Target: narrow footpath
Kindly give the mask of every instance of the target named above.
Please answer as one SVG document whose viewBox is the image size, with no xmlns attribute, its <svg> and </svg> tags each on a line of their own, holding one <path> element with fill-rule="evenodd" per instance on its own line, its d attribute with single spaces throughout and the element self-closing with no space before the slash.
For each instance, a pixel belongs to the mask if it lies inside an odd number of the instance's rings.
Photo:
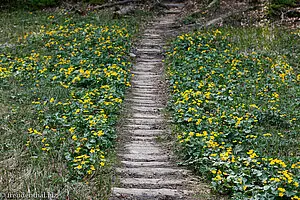
<svg viewBox="0 0 300 200">
<path fill-rule="evenodd" d="M 162 63 L 162 47 L 165 45 L 164 36 L 175 27 L 177 16 L 184 4 L 167 4 L 171 8 L 162 16 L 154 20 L 143 33 L 137 52 L 137 56 L 136 63 L 133 68 L 132 86 L 125 100 L 124 118 L 118 132 L 119 136 L 119 143 L 118 156 L 121 162 L 116 171 L 116 181 L 115 185 L 112 189 L 112 196 L 109 200 L 126 199 L 139 200 L 188 199 L 207 199 L 205 198 L 196 198 L 191 189 L 197 184 L 190 174 L 188 170 L 179 167 L 172 161 L 172 157 L 157 140 L 158 136 L 164 134 L 171 134 L 167 125 L 168 121 L 162 112 L 166 105 L 167 98 L 165 85 L 163 64 Z"/>
</svg>

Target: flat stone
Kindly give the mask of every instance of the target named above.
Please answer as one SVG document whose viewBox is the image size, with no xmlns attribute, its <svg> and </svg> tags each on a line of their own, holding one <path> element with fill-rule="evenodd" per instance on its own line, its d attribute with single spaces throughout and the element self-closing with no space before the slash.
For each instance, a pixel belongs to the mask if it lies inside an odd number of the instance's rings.
<svg viewBox="0 0 300 200">
<path fill-rule="evenodd" d="M 144 85 L 132 84 L 132 88 L 139 89 L 153 89 L 158 88 L 154 86 Z"/>
<path fill-rule="evenodd" d="M 138 124 L 155 125 L 161 123 L 162 123 L 166 120 L 162 119 L 152 119 L 148 118 L 150 119 L 140 118 L 130 118 L 125 120 L 130 121 L 128 122 Z"/>
<path fill-rule="evenodd" d="M 164 167 L 169 167 L 170 165 L 170 163 L 168 162 L 157 161 L 147 162 L 141 162 L 125 161 L 121 161 L 122 164 L 128 167 L 153 167 L 157 166 Z"/>
<path fill-rule="evenodd" d="M 180 10 L 167 10 L 163 12 L 166 14 L 179 14 L 183 12 Z"/>
<path fill-rule="evenodd" d="M 144 161 L 165 161 L 169 159 L 170 158 L 166 155 L 162 155 L 148 154 L 121 154 L 123 155 L 119 155 L 123 158 L 127 160 Z M 121 170 L 120 173 L 122 172 Z"/>
<path fill-rule="evenodd" d="M 157 97 L 160 97 L 156 95 L 154 96 L 148 96 L 144 95 L 146 96 L 143 95 L 141 96 L 133 96 L 132 99 L 136 99 L 151 100 L 156 100 L 160 99 Z"/>
<path fill-rule="evenodd" d="M 132 88 L 133 91 L 137 92 L 148 93 L 152 94 L 157 93 L 160 91 L 157 87 L 157 89 L 148 89 L 136 88 Z"/>
<path fill-rule="evenodd" d="M 185 181 L 180 179 L 161 179 L 163 178 L 158 179 L 140 178 L 123 178 L 119 181 L 124 185 L 130 185 L 131 187 L 133 186 L 141 188 L 149 187 L 149 185 L 154 185 L 151 187 L 157 187 L 159 188 L 172 185 L 173 186 L 185 184 Z"/>
<path fill-rule="evenodd" d="M 158 58 L 154 59 L 149 59 L 137 58 L 136 60 L 137 62 L 143 64 L 141 63 L 146 63 L 153 64 L 153 63 L 157 64 L 161 64 L 162 61 L 163 60 Z"/>
<path fill-rule="evenodd" d="M 131 141 L 131 142 L 124 145 L 126 147 L 133 147 L 131 146 L 140 147 L 161 147 L 154 141 Z"/>
<path fill-rule="evenodd" d="M 131 138 L 131 140 L 135 141 L 133 140 L 142 141 L 152 141 L 156 139 L 156 137 L 146 136 L 134 136 L 129 138 Z"/>
<path fill-rule="evenodd" d="M 148 33 L 144 33 L 143 36 L 148 39 L 153 38 L 161 39 L 161 35 L 160 34 Z"/>
<path fill-rule="evenodd" d="M 125 101 L 128 101 L 140 104 L 159 104 L 157 101 L 149 99 L 142 99 L 138 98 L 140 99 L 132 98 L 130 99 L 125 99 Z"/>
<path fill-rule="evenodd" d="M 161 53 L 161 50 L 160 49 L 152 48 L 138 48 L 137 50 L 138 52 L 147 53 Z"/>
<path fill-rule="evenodd" d="M 138 57 L 142 59 L 150 59 L 148 60 L 152 59 L 150 60 L 157 59 L 162 59 L 162 57 L 163 56 L 159 55 L 154 54 L 154 55 L 143 53 L 139 53 Z"/>
<path fill-rule="evenodd" d="M 141 71 L 140 70 L 136 71 L 131 71 L 132 74 L 134 74 L 134 76 L 139 75 L 159 75 L 155 72 L 145 71 Z"/>
<path fill-rule="evenodd" d="M 120 195 L 126 199 L 126 198 L 130 199 L 130 197 L 127 197 L 123 195 L 133 196 L 137 196 L 136 200 L 145 200 L 145 199 L 150 200 L 159 199 L 154 197 L 163 196 L 167 197 L 166 196 L 182 198 L 183 195 L 188 195 L 190 192 L 186 190 L 180 190 L 180 191 L 173 189 L 161 188 L 163 189 L 150 189 L 130 188 L 119 188 L 115 187 L 112 189 L 113 194 L 117 196 Z"/>
<path fill-rule="evenodd" d="M 153 176 L 155 175 L 164 176 L 176 174 L 187 174 L 188 172 L 187 170 L 170 168 L 148 167 L 139 167 L 135 168 L 116 168 L 116 170 L 118 173 L 122 173 L 135 175 L 140 176 Z M 145 157 L 149 156 L 150 157 L 153 155 L 145 155 Z M 163 158 L 163 156 L 160 157 Z M 168 158 L 167 156 L 166 159 Z M 144 155 L 143 156 L 144 158 Z"/>
<path fill-rule="evenodd" d="M 142 80 L 133 80 L 132 79 L 131 84 L 133 88 L 136 87 L 143 87 L 153 89 L 157 89 L 157 82 L 155 85 L 152 81 Z"/>
<path fill-rule="evenodd" d="M 165 131 L 163 130 L 133 130 L 129 132 L 136 136 L 155 136 L 163 134 Z"/>
<path fill-rule="evenodd" d="M 151 41 L 151 42 L 147 40 L 143 40 L 145 41 L 141 43 L 140 46 L 141 47 L 154 47 L 155 48 L 162 47 L 162 45 L 158 42 L 154 43 L 156 42 Z"/>
<path fill-rule="evenodd" d="M 140 97 L 151 98 L 151 97 L 157 99 L 161 98 L 160 97 L 159 95 L 154 93 L 155 94 L 149 93 L 145 93 L 134 91 L 136 92 L 131 92 L 132 96 L 136 97 Z"/>
<path fill-rule="evenodd" d="M 148 125 L 142 124 L 144 125 L 139 124 L 141 125 L 133 124 L 127 124 L 123 126 L 126 127 L 130 129 L 141 129 L 146 130 L 144 129 L 148 130 L 152 130 L 156 127 L 153 125 Z"/>
<path fill-rule="evenodd" d="M 161 106 L 162 107 L 156 107 L 155 105 L 153 106 L 147 105 L 143 106 L 139 105 L 131 105 L 131 109 L 135 110 L 133 111 L 146 112 L 159 112 L 163 109 L 165 108 Z"/>
<path fill-rule="evenodd" d="M 141 113 L 134 113 L 133 112 L 132 117 L 136 118 L 151 119 L 158 119 L 162 120 L 164 119 L 162 115 L 156 114 L 151 114 L 145 113 L 147 114 Z"/>
<path fill-rule="evenodd" d="M 131 145 L 133 146 L 127 146 L 126 148 L 129 152 L 131 154 L 160 154 L 162 153 L 160 149 L 157 147 L 153 146 L 149 147 L 141 146 Z"/>
<path fill-rule="evenodd" d="M 163 4 L 170 8 L 182 8 L 187 4 L 183 3 L 167 3 Z M 174 20 L 172 19 L 171 19 L 172 21 Z"/>
<path fill-rule="evenodd" d="M 142 78 L 142 77 L 150 79 L 148 78 L 156 78 L 161 77 L 161 75 L 155 74 L 153 75 L 149 74 L 145 75 L 147 74 L 140 74 L 134 77 Z"/>
</svg>

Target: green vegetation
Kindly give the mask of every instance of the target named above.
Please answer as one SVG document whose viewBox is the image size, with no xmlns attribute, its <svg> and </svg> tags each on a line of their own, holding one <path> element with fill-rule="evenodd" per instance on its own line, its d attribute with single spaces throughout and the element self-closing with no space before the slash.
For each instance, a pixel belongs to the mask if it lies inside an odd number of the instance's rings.
<svg viewBox="0 0 300 200">
<path fill-rule="evenodd" d="M 58 195 L 60 199 L 68 198 L 73 199 L 107 199 L 112 181 L 112 174 L 111 167 L 115 159 L 114 152 L 110 150 L 114 146 L 115 132 L 114 125 L 118 119 L 119 109 L 122 102 L 125 90 L 129 85 L 131 64 L 128 56 L 133 37 L 137 32 L 141 21 L 144 17 L 141 12 L 123 19 L 114 20 L 111 14 L 92 12 L 85 16 L 73 15 L 62 10 L 54 13 L 40 12 L 24 13 L 1 19 L 4 23 L 10 25 L 1 27 L 1 35 L 6 37 L 10 47 L 1 47 L 0 62 L 0 119 L 0 188 L 1 192 L 17 193 L 27 191 L 33 191 L 37 193 L 49 192 Z M 20 24 L 19 20 L 23 20 L 24 25 Z M 7 37 L 10 32 L 15 34 Z M 32 25 L 27 28 L 26 24 Z"/>
<path fill-rule="evenodd" d="M 286 51 L 285 55 L 292 52 L 288 52 L 288 45 L 300 43 L 299 32 L 280 37 L 278 33 L 274 32 L 261 36 L 253 29 L 231 29 L 222 31 L 216 30 L 208 32 L 194 32 L 178 36 L 167 53 L 167 63 L 170 82 L 171 98 L 169 102 L 177 132 L 178 145 L 185 164 L 193 166 L 196 172 L 207 176 L 216 190 L 222 193 L 230 194 L 233 199 L 273 199 L 286 198 L 299 199 L 300 166 L 299 131 L 299 99 L 300 90 L 299 85 L 300 77 L 295 70 L 280 53 Z M 275 39 L 264 40 L 273 35 Z M 285 44 L 286 38 L 289 38 L 289 44 Z M 288 61 L 297 62 L 290 57 Z M 276 40 L 278 37 L 281 41 Z"/>
<path fill-rule="evenodd" d="M 279 15 L 281 14 L 280 10 L 283 9 L 287 7 L 292 7 L 296 4 L 296 0 L 270 0 L 269 3 L 268 9 L 269 13 L 269 15 Z"/>
</svg>

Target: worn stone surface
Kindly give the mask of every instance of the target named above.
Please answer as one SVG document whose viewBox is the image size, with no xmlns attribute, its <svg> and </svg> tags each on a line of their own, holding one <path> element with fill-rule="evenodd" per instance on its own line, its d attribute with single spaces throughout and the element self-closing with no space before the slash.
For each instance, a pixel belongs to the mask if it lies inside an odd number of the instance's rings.
<svg viewBox="0 0 300 200">
<path fill-rule="evenodd" d="M 183 199 L 185 200 L 198 199 L 193 197 L 189 186 L 194 184 L 190 179 L 190 173 L 185 169 L 181 168 L 174 164 L 172 156 L 161 145 L 156 139 L 163 134 L 169 134 L 170 132 L 167 127 L 169 121 L 162 112 L 166 105 L 167 98 L 165 88 L 162 59 L 162 47 L 165 43 L 165 34 L 169 31 L 169 27 L 175 26 L 176 20 L 176 14 L 178 14 L 183 4 L 178 4 L 177 8 L 175 3 L 167 5 L 171 8 L 166 15 L 154 20 L 144 32 L 140 41 L 141 45 L 136 50 L 136 62 L 132 69 L 133 77 L 131 83 L 131 88 L 125 100 L 124 117 L 119 132 L 119 138 L 120 144 L 118 156 L 120 159 L 120 165 L 115 169 L 117 176 L 117 184 L 113 188 L 110 200 L 126 199 L 143 200 L 152 200 L 161 199 L 170 200 Z"/>
</svg>

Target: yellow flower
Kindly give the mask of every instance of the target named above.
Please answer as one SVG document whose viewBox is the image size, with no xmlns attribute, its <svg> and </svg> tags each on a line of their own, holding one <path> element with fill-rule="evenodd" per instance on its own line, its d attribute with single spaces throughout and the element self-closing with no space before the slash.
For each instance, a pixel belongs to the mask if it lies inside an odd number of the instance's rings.
<svg viewBox="0 0 300 200">
<path fill-rule="evenodd" d="M 219 175 L 218 175 L 212 180 L 220 181 L 218 180 L 222 180 L 222 177 Z"/>
<path fill-rule="evenodd" d="M 75 127 L 72 127 L 69 129 L 70 133 L 74 133 L 75 129 Z"/>
<path fill-rule="evenodd" d="M 75 142 L 77 140 L 77 136 L 75 135 L 73 135 L 72 138 Z"/>
<path fill-rule="evenodd" d="M 53 103 L 55 101 L 53 97 L 50 99 L 50 103 Z"/>
<path fill-rule="evenodd" d="M 77 167 L 74 167 L 74 169 L 82 169 L 82 165 L 78 165 Z"/>
<path fill-rule="evenodd" d="M 279 195 L 281 197 L 285 196 L 283 195 L 285 194 L 280 192 Z"/>
</svg>

